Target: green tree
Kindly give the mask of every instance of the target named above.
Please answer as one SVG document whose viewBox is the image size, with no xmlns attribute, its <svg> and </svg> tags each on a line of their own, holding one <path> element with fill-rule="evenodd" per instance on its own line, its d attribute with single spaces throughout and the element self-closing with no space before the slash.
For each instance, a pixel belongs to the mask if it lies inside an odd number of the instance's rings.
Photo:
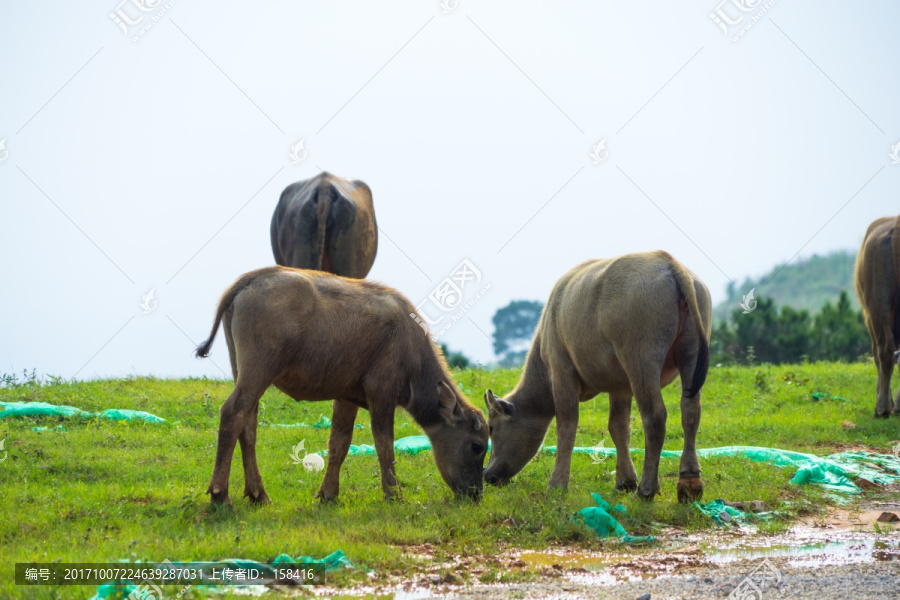
<svg viewBox="0 0 900 600">
<path fill-rule="evenodd" d="M 774 363 L 788 363 L 799 362 L 810 355 L 811 321 L 809 313 L 806 309 L 796 310 L 789 306 L 783 306 L 776 322 L 776 328 L 774 341 L 775 351 L 775 358 Z"/>
<path fill-rule="evenodd" d="M 495 330 L 493 334 L 493 340 L 496 355 L 501 358 L 501 363 L 512 362 L 521 365 L 524 361 L 540 317 L 543 306 L 539 301 L 514 300 L 504 307 L 497 310 L 492 319 Z"/>
<path fill-rule="evenodd" d="M 745 354 L 751 345 L 754 349 L 756 360 L 760 362 L 777 363 L 779 358 L 776 342 L 778 314 L 772 299 L 760 296 L 757 301 L 757 307 L 751 312 L 745 314 L 741 309 L 735 309 L 732 314 L 732 320 L 735 324 L 735 337 L 741 353 Z"/>
<path fill-rule="evenodd" d="M 853 361 L 870 351 L 871 347 L 870 337 L 864 323 L 864 319 L 861 311 L 854 310 L 846 291 L 841 291 L 835 306 L 829 302 L 824 305 L 815 319 L 813 333 L 813 357 L 818 360 L 847 361 Z"/>
<path fill-rule="evenodd" d="M 755 359 L 760 362 L 775 364 L 798 362 L 810 354 L 811 320 L 808 310 L 797 310 L 789 306 L 782 307 L 780 313 L 775 306 L 773 299 L 760 296 L 757 301 L 757 306 L 751 313 L 745 313 L 737 308 L 733 313 L 732 320 L 735 324 L 733 336 L 725 324 L 719 327 L 717 343 L 721 345 L 725 341 L 731 341 L 736 347 L 732 353 L 740 355 L 745 359 L 749 348 L 753 346 Z M 720 348 L 713 346 L 714 352 Z"/>
<path fill-rule="evenodd" d="M 744 313 L 740 310 L 734 310 L 730 323 L 721 321 L 714 323 L 710 345 L 712 363 L 746 362 L 751 346 L 755 361 L 775 364 L 794 363 L 805 360 L 855 361 L 870 350 L 870 342 L 861 311 L 855 310 L 846 291 L 841 291 L 835 305 L 828 301 L 813 318 L 806 309 L 799 310 L 789 306 L 782 306 L 780 312 L 776 309 L 773 299 L 768 297 L 759 297 L 757 307 L 750 313 Z"/>
<path fill-rule="evenodd" d="M 710 347 L 710 363 L 714 365 L 719 364 L 732 364 L 736 363 L 741 352 L 737 340 L 736 334 L 726 321 L 719 320 L 713 322 L 711 334 Z"/>
<path fill-rule="evenodd" d="M 470 359 L 461 352 L 455 351 L 451 351 L 446 344 L 442 343 L 439 345 L 448 365 L 453 368 L 466 369 L 471 363 Z"/>
</svg>

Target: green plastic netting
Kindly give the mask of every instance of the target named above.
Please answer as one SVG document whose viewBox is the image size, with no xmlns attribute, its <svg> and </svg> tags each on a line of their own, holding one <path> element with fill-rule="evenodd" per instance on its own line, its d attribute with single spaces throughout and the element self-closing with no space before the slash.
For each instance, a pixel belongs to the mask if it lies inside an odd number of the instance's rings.
<svg viewBox="0 0 900 600">
<path fill-rule="evenodd" d="M 612 506 L 597 493 L 590 493 L 597 506 L 587 507 L 576 512 L 573 519 L 585 525 L 594 531 L 599 538 L 615 537 L 628 544 L 636 545 L 653 543 L 656 539 L 652 536 L 631 536 L 610 512 L 615 512 L 621 515 L 627 515 L 627 509 L 622 505 Z"/>
<path fill-rule="evenodd" d="M 853 494 L 861 492 L 860 488 L 852 482 L 851 478 L 859 478 L 883 485 L 900 482 L 900 457 L 859 451 L 838 453 L 823 457 L 795 451 L 749 446 L 729 446 L 716 448 L 698 449 L 698 455 L 702 458 L 732 456 L 782 467 L 797 467 L 797 472 L 790 481 L 796 485 L 815 483 L 829 490 Z M 396 440 L 394 445 L 395 451 L 410 454 L 416 454 L 431 449 L 427 436 L 411 436 Z M 616 456 L 616 448 L 575 447 L 572 452 L 594 455 Z M 376 450 L 370 445 L 350 446 L 350 455 L 373 454 Z M 681 450 L 663 450 L 662 457 L 676 458 L 681 456 Z M 544 446 L 543 451 L 552 454 L 556 451 L 556 446 Z M 631 449 L 635 453 L 642 453 L 643 449 Z"/>
<path fill-rule="evenodd" d="M 281 424 L 279 423 L 267 424 L 268 426 L 284 428 L 297 428 L 299 427 L 319 429 L 330 428 L 332 424 L 330 419 L 326 416 L 322 416 L 317 422 L 311 425 L 304 422 L 299 423 Z M 361 428 L 361 425 L 357 425 L 358 428 Z"/>
<path fill-rule="evenodd" d="M 792 484 L 800 485 L 811 483 L 816 483 L 829 490 L 853 494 L 860 492 L 860 488 L 853 483 L 851 478 L 859 478 L 882 485 L 900 482 L 900 458 L 888 455 L 857 451 L 843 452 L 821 457 L 812 454 L 771 448 L 748 446 L 728 446 L 715 448 L 698 449 L 698 456 L 702 458 L 729 456 L 740 457 L 781 467 L 796 467 L 798 471 L 791 480 Z M 615 448 L 575 447 L 572 452 L 596 455 L 614 456 L 616 452 Z M 662 457 L 676 458 L 681 456 L 681 450 L 663 450 Z M 546 446 L 542 450 L 551 454 L 556 452 L 556 446 Z M 642 453 L 643 449 L 630 449 L 634 453 Z"/>
<path fill-rule="evenodd" d="M 851 401 L 846 398 L 831 395 L 827 393 L 815 392 L 811 394 L 814 401 L 831 399 L 840 401 L 847 402 Z"/>
<path fill-rule="evenodd" d="M 75 407 L 63 405 L 56 405 L 43 402 L 0 402 L 0 419 L 12 417 L 35 416 L 45 416 L 61 418 L 79 417 L 84 418 L 102 418 L 112 420 L 138 420 L 155 423 L 162 423 L 166 420 L 147 412 L 124 409 L 108 409 L 98 413 L 85 411 Z"/>
<path fill-rule="evenodd" d="M 724 527 L 730 525 L 741 525 L 747 521 L 751 514 L 728 505 L 721 499 L 716 499 L 705 505 L 697 501 L 693 502 L 692 506 L 710 518 L 718 525 Z M 769 519 L 775 514 L 769 511 L 752 513 L 752 518 L 765 520 Z"/>
<path fill-rule="evenodd" d="M 431 449 L 430 439 L 426 436 L 422 435 L 420 436 L 409 436 L 395 440 L 394 445 L 394 451 L 407 454 L 417 454 Z M 359 445 L 350 445 L 348 455 L 365 455 L 376 454 L 375 446 L 366 444 Z M 323 455 L 327 455 L 327 451 L 322 451 L 317 454 Z"/>
<path fill-rule="evenodd" d="M 733 456 L 783 467 L 791 467 L 798 469 L 790 481 L 797 485 L 815 483 L 829 490 L 851 494 L 860 493 L 860 488 L 853 483 L 852 478 L 858 478 L 882 485 L 900 482 L 900 457 L 859 451 L 844 452 L 822 457 L 806 453 L 770 448 L 747 446 L 728 446 L 697 450 L 701 458 Z M 164 419 L 147 412 L 124 409 L 108 409 L 98 413 L 85 411 L 75 407 L 38 402 L 0 402 L 0 418 L 28 416 L 51 416 L 59 418 L 79 417 L 163 423 Z M 426 435 L 403 437 L 394 442 L 395 451 L 407 454 L 417 454 L 432 448 Z M 574 447 L 573 452 L 594 455 L 615 456 L 615 448 L 590 447 Z M 331 426 L 330 420 L 324 416 L 314 424 L 276 424 L 272 426 L 327 428 Z M 370 445 L 350 445 L 349 454 L 354 455 L 375 454 L 375 448 Z M 664 449 L 662 457 L 680 457 L 681 451 Z M 544 446 L 541 451 L 552 454 L 556 452 L 556 446 Z M 640 448 L 630 452 L 644 452 Z"/>
<path fill-rule="evenodd" d="M 722 457 L 738 457 L 786 468 L 790 467 L 798 469 L 790 482 L 796 485 L 815 483 L 829 490 L 852 494 L 862 491 L 850 478 L 859 478 L 882 485 L 900 482 L 900 458 L 888 455 L 857 451 L 844 452 L 822 457 L 811 454 L 787 450 L 749 446 L 727 446 L 714 448 L 699 449 L 698 454 L 701 458 Z M 395 451 L 415 455 L 431 448 L 429 440 L 425 435 L 400 438 L 394 442 Z M 616 456 L 616 448 L 575 447 L 572 452 L 594 455 Z M 349 453 L 353 455 L 374 454 L 376 449 L 370 445 L 351 445 Z M 681 456 L 681 450 L 663 450 L 662 457 L 676 458 Z M 543 451 L 552 454 L 556 451 L 556 446 L 544 446 Z M 631 449 L 635 453 L 642 453 L 643 449 Z"/>
</svg>

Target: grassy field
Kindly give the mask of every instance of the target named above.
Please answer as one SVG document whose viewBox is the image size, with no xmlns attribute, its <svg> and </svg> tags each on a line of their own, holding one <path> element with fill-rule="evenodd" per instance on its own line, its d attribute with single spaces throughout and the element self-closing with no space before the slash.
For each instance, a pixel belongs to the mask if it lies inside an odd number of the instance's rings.
<svg viewBox="0 0 900 600">
<path fill-rule="evenodd" d="M 20 418 L 0 420 L 0 439 L 4 439 L 8 456 L 0 465 L 0 597 L 86 598 L 94 589 L 82 587 L 15 587 L 12 582 L 13 564 L 28 561 L 103 562 L 122 560 L 214 560 L 239 557 L 267 561 L 282 553 L 320 557 L 341 548 L 353 563 L 372 570 L 346 570 L 330 577 L 336 586 L 408 573 L 429 572 L 430 562 L 403 550 L 430 543 L 437 559 L 494 554 L 504 550 L 565 545 L 594 550 L 617 542 L 600 541 L 569 519 L 576 510 L 591 505 L 590 491 L 626 505 L 632 515 L 622 523 L 633 535 L 657 534 L 660 522 L 695 531 L 714 526 L 693 509 L 676 503 L 677 459 L 663 459 L 660 470 L 662 494 L 653 504 L 614 494 L 613 458 L 595 466 L 588 455 L 576 455 L 568 494 L 546 492 L 554 457 L 542 453 L 506 488 L 488 488 L 480 504 L 455 501 L 437 473 L 430 453 L 396 457 L 403 499 L 386 503 L 382 498 L 376 457 L 369 455 L 347 457 L 342 473 L 340 502 L 323 506 L 313 499 L 323 473 L 310 473 L 290 460 L 292 448 L 303 438 L 308 452 L 326 449 L 329 429 L 272 427 L 277 423 L 313 423 L 330 414 L 330 403 L 295 403 L 273 388 L 262 399 L 257 454 L 271 505 L 256 508 L 240 497 L 243 475 L 237 454 L 232 467 L 231 492 L 234 508 L 211 510 L 205 491 L 213 467 L 219 406 L 233 388 L 229 381 L 131 378 L 80 383 L 10 384 L 0 388 L 0 401 L 42 401 L 96 411 L 111 408 L 143 409 L 166 419 L 165 425 L 101 420 L 62 420 L 65 431 L 52 430 L 60 421 Z M 703 414 L 697 446 L 756 445 L 826 454 L 852 446 L 889 453 L 890 443 L 900 438 L 900 419 L 873 420 L 875 376 L 873 364 L 822 364 L 712 368 L 703 393 Z M 831 500 L 816 485 L 799 488 L 788 484 L 792 471 L 730 457 L 702 461 L 706 501 L 718 498 L 737 500 L 791 501 L 787 512 L 823 510 Z M 466 370 L 453 373 L 462 391 L 479 406 L 486 387 L 504 395 L 512 388 L 520 372 Z M 605 437 L 608 409 L 605 395 L 582 404 L 577 446 L 593 446 Z M 678 382 L 663 391 L 669 415 L 665 449 L 681 449 Z M 361 410 L 353 444 L 373 443 L 367 413 Z M 397 412 L 396 437 L 422 433 L 405 412 Z M 643 434 L 635 411 L 631 446 L 643 448 Z M 826 392 L 849 400 L 812 400 L 811 392 Z M 471 579 L 496 580 L 498 573 L 486 572 Z M 783 529 L 790 517 L 766 527 Z M 553 427 L 545 443 L 556 444 Z M 856 428 L 841 427 L 844 420 L 855 422 Z M 639 474 L 642 458 L 634 455 Z"/>
</svg>

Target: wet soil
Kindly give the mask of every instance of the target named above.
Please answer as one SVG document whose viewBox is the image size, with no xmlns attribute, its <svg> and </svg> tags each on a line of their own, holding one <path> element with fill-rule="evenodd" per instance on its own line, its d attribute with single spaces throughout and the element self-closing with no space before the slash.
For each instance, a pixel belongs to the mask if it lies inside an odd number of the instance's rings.
<svg viewBox="0 0 900 600">
<path fill-rule="evenodd" d="M 657 546 L 646 548 L 624 548 L 606 552 L 589 552 L 573 547 L 508 552 L 494 556 L 460 558 L 447 563 L 435 564 L 429 574 L 394 578 L 373 577 L 377 585 L 337 590 L 324 587 L 298 589 L 295 594 L 328 598 L 378 598 L 402 600 L 433 598 L 632 598 L 671 599 L 747 598 L 767 600 L 789 598 L 825 600 L 876 599 L 900 599 L 900 524 L 877 523 L 878 516 L 887 511 L 900 514 L 900 500 L 888 502 L 871 502 L 852 509 L 837 509 L 825 516 L 807 518 L 780 535 L 763 535 L 750 528 L 724 530 L 712 533 L 688 534 L 669 527 Z M 426 545 L 405 549 L 410 556 L 421 559 L 434 556 L 434 548 Z"/>
</svg>

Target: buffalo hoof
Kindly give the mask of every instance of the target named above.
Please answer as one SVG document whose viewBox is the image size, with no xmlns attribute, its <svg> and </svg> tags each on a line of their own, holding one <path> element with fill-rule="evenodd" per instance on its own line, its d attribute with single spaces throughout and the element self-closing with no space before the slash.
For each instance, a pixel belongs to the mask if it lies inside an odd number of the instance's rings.
<svg viewBox="0 0 900 600">
<path fill-rule="evenodd" d="M 659 490 L 658 486 L 650 491 L 642 490 L 640 486 L 636 489 L 635 496 L 644 501 L 654 501 L 655 496 L 659 494 Z"/>
<path fill-rule="evenodd" d="M 316 494 L 316 498 L 319 499 L 322 504 L 326 504 L 333 503 L 337 502 L 337 495 L 333 495 L 320 491 Z"/>
<path fill-rule="evenodd" d="M 231 500 L 230 500 L 227 487 L 223 489 L 211 487 L 206 491 L 210 496 L 211 503 L 214 505 L 231 505 Z"/>
<path fill-rule="evenodd" d="M 258 491 L 254 493 L 248 490 L 245 490 L 244 497 L 248 498 L 252 504 L 257 505 L 264 505 L 272 503 L 266 492 L 263 490 Z"/>
<path fill-rule="evenodd" d="M 492 485 L 498 486 L 505 485 L 508 481 L 508 479 L 504 479 L 497 475 L 486 470 L 483 475 L 484 480 L 487 484 Z"/>
<path fill-rule="evenodd" d="M 677 487 L 677 493 L 678 501 L 683 504 L 688 504 L 701 498 L 703 494 L 703 485 L 700 477 L 681 477 L 678 482 Z"/>
<path fill-rule="evenodd" d="M 548 484 L 548 492 L 566 493 L 568 488 L 568 483 L 559 482 L 555 482 L 551 480 Z"/>
<path fill-rule="evenodd" d="M 402 498 L 402 494 L 400 488 L 388 488 L 387 490 L 383 490 L 383 497 L 385 501 L 392 502 L 399 502 Z"/>
<path fill-rule="evenodd" d="M 891 413 L 898 414 L 898 410 L 900 410 L 900 405 L 896 405 L 890 398 L 886 403 L 876 403 L 875 412 L 875 418 L 884 418 L 886 419 L 890 417 Z"/>
<path fill-rule="evenodd" d="M 637 490 L 637 481 L 635 480 L 633 481 L 627 481 L 617 484 L 615 488 L 614 488 L 616 492 L 633 492 Z"/>
</svg>

